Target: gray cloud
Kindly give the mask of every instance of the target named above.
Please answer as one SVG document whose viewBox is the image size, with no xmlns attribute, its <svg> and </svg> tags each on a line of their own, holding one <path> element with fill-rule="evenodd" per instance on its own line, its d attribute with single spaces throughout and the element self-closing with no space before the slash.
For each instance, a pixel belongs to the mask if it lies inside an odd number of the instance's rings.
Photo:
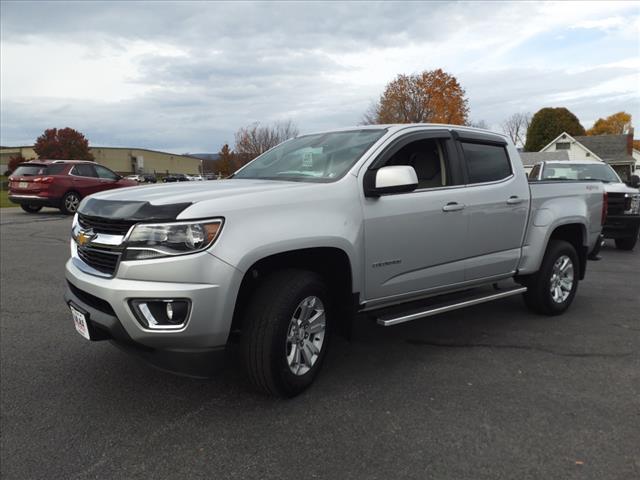
<svg viewBox="0 0 640 480">
<path fill-rule="evenodd" d="M 481 48 L 488 32 L 494 41 L 514 42 L 513 25 L 525 25 L 532 11 L 540 12 L 537 5 L 454 3 L 292 3 L 111 2 L 33 3 L 2 2 L 2 45 L 35 44 L 60 45 L 62 58 L 66 43 L 86 46 L 89 58 L 107 60 L 114 50 L 127 53 L 135 42 L 142 41 L 167 48 L 133 58 L 136 70 L 128 74 L 129 84 L 145 87 L 144 92 L 115 101 L 102 101 L 98 95 L 90 101 L 44 94 L 36 91 L 24 98 L 1 96 L 2 144 L 31 143 L 46 127 L 71 126 L 84 132 L 93 144 L 149 147 L 174 151 L 216 151 L 223 142 L 233 142 L 233 132 L 239 127 L 255 121 L 268 122 L 292 117 L 304 132 L 355 124 L 393 75 L 441 66 L 458 77 L 470 97 L 471 117 L 496 126 L 513 111 L 535 111 L 544 106 L 558 106 L 556 96 L 596 87 L 612 79 L 636 73 L 630 66 L 591 67 L 574 74 L 562 65 L 526 66 L 526 62 L 509 62 L 482 68 L 484 57 L 493 58 L 497 52 Z M 583 121 L 624 109 L 640 119 L 640 107 L 636 91 L 615 92 L 571 98 L 560 103 L 573 109 Z M 407 71 L 381 75 L 375 72 L 412 48 L 420 53 L 405 62 Z M 638 49 L 621 49 L 612 61 L 638 56 Z M 346 53 L 353 58 L 365 58 L 368 64 L 355 66 L 343 60 Z M 450 43 L 461 32 L 469 35 L 466 44 Z M 588 60 L 578 66 L 589 67 Z"/>
</svg>

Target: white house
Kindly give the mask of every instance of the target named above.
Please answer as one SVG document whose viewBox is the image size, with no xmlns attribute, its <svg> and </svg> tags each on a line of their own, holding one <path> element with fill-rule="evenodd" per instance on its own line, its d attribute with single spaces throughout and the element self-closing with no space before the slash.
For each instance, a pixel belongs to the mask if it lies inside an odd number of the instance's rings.
<svg viewBox="0 0 640 480">
<path fill-rule="evenodd" d="M 626 180 L 631 175 L 638 160 L 632 156 L 633 148 L 633 130 L 627 134 L 617 135 L 572 136 L 564 132 L 539 151 L 543 153 L 565 152 L 570 160 L 576 160 L 587 159 L 605 162 L 611 165 L 622 179 Z"/>
</svg>

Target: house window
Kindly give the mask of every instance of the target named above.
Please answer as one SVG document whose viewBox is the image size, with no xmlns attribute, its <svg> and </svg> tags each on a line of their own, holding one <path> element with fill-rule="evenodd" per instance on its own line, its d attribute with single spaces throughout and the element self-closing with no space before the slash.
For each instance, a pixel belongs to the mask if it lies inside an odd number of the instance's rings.
<svg viewBox="0 0 640 480">
<path fill-rule="evenodd" d="M 570 150 L 570 143 L 568 142 L 557 142 L 556 145 L 556 150 Z"/>
</svg>

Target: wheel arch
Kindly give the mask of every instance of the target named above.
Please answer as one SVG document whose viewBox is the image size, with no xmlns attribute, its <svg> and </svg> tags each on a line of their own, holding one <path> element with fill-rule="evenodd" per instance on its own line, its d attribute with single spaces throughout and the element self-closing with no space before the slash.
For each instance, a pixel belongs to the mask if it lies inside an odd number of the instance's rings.
<svg viewBox="0 0 640 480">
<path fill-rule="evenodd" d="M 341 312 L 351 312 L 357 301 L 354 297 L 353 274 L 350 258 L 344 250 L 336 247 L 314 247 L 290 250 L 272 254 L 255 261 L 244 273 L 236 299 L 231 328 L 232 336 L 241 332 L 243 315 L 253 293 L 260 283 L 272 273 L 284 269 L 292 268 L 316 272 L 321 276 L 330 290 L 336 305 Z M 347 316 L 339 316 L 346 321 Z"/>
<path fill-rule="evenodd" d="M 584 279 L 586 272 L 587 258 L 588 254 L 587 235 L 585 224 L 580 223 L 569 223 L 556 226 L 550 234 L 550 235 L 545 248 L 545 252 L 552 240 L 562 240 L 571 244 L 575 249 L 577 253 L 579 261 L 579 279 Z"/>
</svg>

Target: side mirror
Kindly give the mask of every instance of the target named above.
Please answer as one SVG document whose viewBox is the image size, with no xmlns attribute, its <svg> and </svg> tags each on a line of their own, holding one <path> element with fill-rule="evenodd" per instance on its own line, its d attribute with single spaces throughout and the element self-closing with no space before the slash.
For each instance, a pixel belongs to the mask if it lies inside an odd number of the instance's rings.
<svg viewBox="0 0 640 480">
<path fill-rule="evenodd" d="M 368 171 L 365 177 L 365 196 L 370 197 L 378 197 L 385 194 L 409 192 L 415 190 L 418 185 L 418 180 L 417 175 L 413 167 L 404 165 L 390 166 L 383 167 L 377 170 Z"/>
<path fill-rule="evenodd" d="M 633 188 L 639 188 L 640 186 L 640 177 L 637 175 L 632 175 L 629 179 L 627 183 L 627 185 Z"/>
</svg>

